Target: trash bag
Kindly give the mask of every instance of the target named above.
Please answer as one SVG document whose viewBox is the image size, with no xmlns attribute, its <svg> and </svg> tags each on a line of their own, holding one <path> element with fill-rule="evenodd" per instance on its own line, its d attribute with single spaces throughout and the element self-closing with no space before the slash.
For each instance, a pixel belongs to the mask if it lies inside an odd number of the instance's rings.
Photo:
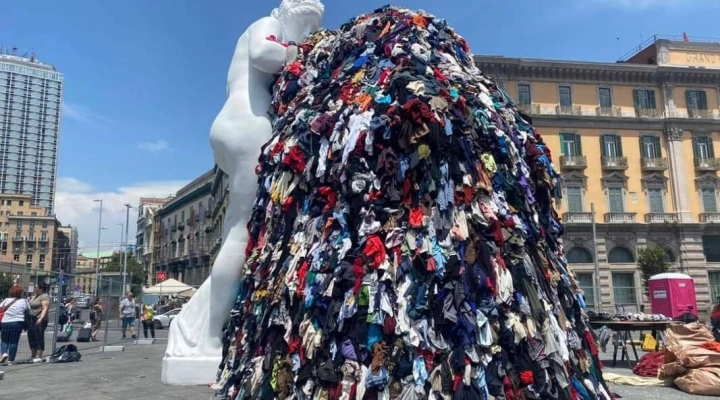
<svg viewBox="0 0 720 400">
<path fill-rule="evenodd" d="M 51 363 L 64 363 L 80 361 L 81 359 L 81 355 L 78 350 L 76 346 L 72 344 L 68 344 L 61 347 L 51 356 Z"/>
</svg>

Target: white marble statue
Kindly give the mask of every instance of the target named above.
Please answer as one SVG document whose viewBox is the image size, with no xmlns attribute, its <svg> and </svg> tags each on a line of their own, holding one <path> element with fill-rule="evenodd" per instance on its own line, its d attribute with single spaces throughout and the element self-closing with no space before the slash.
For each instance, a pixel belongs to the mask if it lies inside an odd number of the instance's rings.
<svg viewBox="0 0 720 400">
<path fill-rule="evenodd" d="M 211 275 L 171 324 L 168 343 L 162 367 L 162 383 L 173 385 L 187 385 L 208 384 L 215 380 L 221 358 L 223 324 L 228 318 L 238 292 L 247 241 L 247 224 L 257 188 L 255 169 L 261 146 L 271 137 L 272 128 L 267 113 L 271 100 L 269 89 L 274 75 L 283 68 L 286 57 L 286 47 L 280 43 L 269 39 L 272 35 L 280 42 L 298 42 L 309 33 L 320 28 L 325 8 L 319 0 L 283 0 L 279 8 L 273 10 L 272 15 L 257 20 L 239 37 L 228 74 L 227 99 L 211 128 L 210 141 L 217 165 L 229 175 L 229 207 L 225 218 L 222 247 L 213 265 Z"/>
</svg>

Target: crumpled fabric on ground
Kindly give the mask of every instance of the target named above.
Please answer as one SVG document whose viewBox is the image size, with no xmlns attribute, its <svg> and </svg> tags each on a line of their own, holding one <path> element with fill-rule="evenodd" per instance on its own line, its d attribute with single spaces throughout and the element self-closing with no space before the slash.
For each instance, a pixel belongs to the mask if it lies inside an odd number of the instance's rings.
<svg viewBox="0 0 720 400">
<path fill-rule="evenodd" d="M 475 67 L 468 44 L 445 21 L 427 13 L 388 6 L 354 18 L 336 30 L 322 30 L 289 47 L 288 63 L 274 84 L 270 112 L 274 132 L 257 161 L 258 189 L 248 229 L 247 257 L 240 292 L 225 329 L 223 360 L 218 373 L 218 394 L 229 398 L 342 399 L 460 399 L 587 398 L 609 399 L 579 286 L 567 268 L 560 240 L 563 228 L 553 207 L 562 183 L 550 150 L 530 120 L 496 84 Z"/>
</svg>

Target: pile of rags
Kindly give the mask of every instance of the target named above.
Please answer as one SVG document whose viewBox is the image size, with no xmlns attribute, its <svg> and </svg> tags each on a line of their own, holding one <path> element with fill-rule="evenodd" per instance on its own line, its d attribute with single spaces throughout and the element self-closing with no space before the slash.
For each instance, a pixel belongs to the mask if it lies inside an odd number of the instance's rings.
<svg viewBox="0 0 720 400">
<path fill-rule="evenodd" d="M 216 385 L 220 397 L 243 399 L 609 399 L 592 333 L 588 327 L 581 294 L 564 260 L 558 239 L 563 229 L 552 206 L 562 184 L 549 150 L 528 117 L 518 112 L 510 98 L 476 68 L 467 43 L 444 21 L 424 12 L 388 6 L 350 20 L 338 30 L 323 30 L 288 48 L 291 58 L 276 82 L 271 112 L 274 134 L 262 150 L 256 170 L 259 184 L 251 220 L 243 279 L 237 302 L 226 325 L 223 358 Z"/>
</svg>

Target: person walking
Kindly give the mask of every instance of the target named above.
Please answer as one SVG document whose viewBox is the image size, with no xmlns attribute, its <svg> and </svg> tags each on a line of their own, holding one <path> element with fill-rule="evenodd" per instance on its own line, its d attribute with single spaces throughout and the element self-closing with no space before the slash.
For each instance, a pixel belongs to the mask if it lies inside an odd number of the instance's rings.
<svg viewBox="0 0 720 400">
<path fill-rule="evenodd" d="M 42 362 L 42 358 L 45 347 L 45 331 L 48 325 L 50 301 L 50 296 L 45 291 L 45 287 L 41 285 L 36 285 L 34 293 L 29 302 L 30 306 L 30 320 L 27 327 L 28 335 L 28 340 L 31 351 L 31 355 L 34 363 Z"/>
<path fill-rule="evenodd" d="M 128 292 L 126 298 L 121 301 L 120 306 L 120 313 L 122 320 L 122 338 L 126 340 L 126 334 L 127 328 L 130 328 L 131 336 L 132 339 L 136 339 L 135 328 L 135 315 L 137 306 L 134 300 L 133 292 Z"/>
<path fill-rule="evenodd" d="M 154 317 L 155 313 L 153 307 L 147 304 L 143 304 L 142 308 L 141 319 L 143 330 L 144 338 L 147 339 L 148 337 L 148 330 L 150 330 L 151 336 L 155 340 Z"/>
<path fill-rule="evenodd" d="M 98 297 L 94 302 L 92 307 L 91 318 L 91 330 L 92 328 L 91 337 L 91 341 L 98 341 L 97 336 L 102 326 L 103 321 L 105 316 L 103 299 Z"/>
<path fill-rule="evenodd" d="M 29 302 L 23 298 L 24 289 L 20 284 L 15 284 L 9 289 L 8 296 L 0 304 L 0 308 L 4 313 L 2 319 L 2 325 L 0 329 L 0 338 L 1 342 L 0 347 L 0 363 L 13 362 L 17 354 L 18 345 L 25 323 L 25 314 L 30 308 Z"/>
</svg>

